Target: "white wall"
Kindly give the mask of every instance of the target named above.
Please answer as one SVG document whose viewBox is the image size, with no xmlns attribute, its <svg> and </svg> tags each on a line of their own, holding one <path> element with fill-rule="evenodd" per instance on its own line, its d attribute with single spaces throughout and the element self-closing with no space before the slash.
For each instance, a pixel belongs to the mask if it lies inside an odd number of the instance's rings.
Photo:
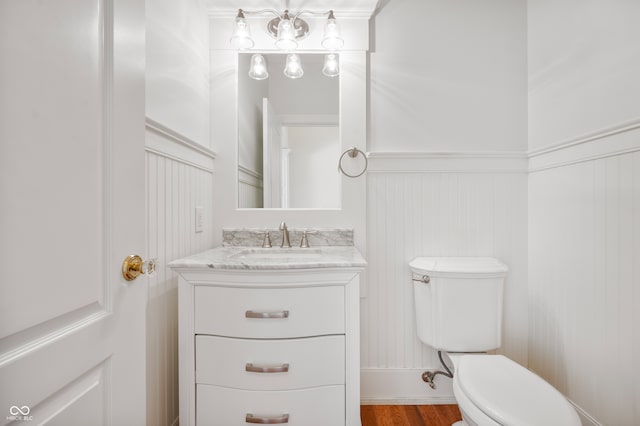
<svg viewBox="0 0 640 426">
<path fill-rule="evenodd" d="M 526 150 L 526 71 L 526 4 L 524 0 L 451 1 L 441 0 L 395 0 L 383 2 L 371 23 L 370 92 L 369 149 L 373 151 L 453 151 Z"/>
<path fill-rule="evenodd" d="M 147 25 L 146 38 L 146 116 L 183 135 L 188 139 L 209 147 L 209 56 L 208 19 L 203 0 L 190 0 L 177 2 L 172 0 L 146 0 L 146 21 Z"/>
<path fill-rule="evenodd" d="M 158 272 L 149 279 L 147 314 L 147 425 L 177 425 L 178 408 L 177 327 L 177 276 L 165 266 L 171 261 L 210 248 L 213 244 L 212 211 L 213 162 L 216 155 L 209 149 L 209 95 L 208 22 L 202 0 L 179 2 L 165 0 L 154 0 L 146 3 L 147 34 L 146 43 L 146 146 L 147 254 L 158 259 Z M 204 231 L 195 233 L 195 206 L 204 208 Z"/>
<path fill-rule="evenodd" d="M 528 2 L 529 148 L 534 150 L 546 146 L 565 142 L 580 136 L 610 128 L 640 118 L 640 86 L 638 77 L 640 70 L 640 27 L 637 23 L 640 15 L 640 3 L 631 0 L 591 1 L 565 0 L 561 2 L 541 1 Z"/>
<path fill-rule="evenodd" d="M 370 166 L 367 181 L 367 235 L 368 245 L 367 298 L 362 300 L 362 396 L 365 403 L 391 402 L 438 403 L 454 401 L 449 378 L 437 378 L 438 390 L 432 390 L 419 378 L 424 370 L 440 368 L 436 352 L 419 341 L 416 336 L 412 289 L 408 263 L 415 256 L 495 256 L 506 262 L 510 268 L 505 295 L 504 337 L 501 351 L 523 365 L 527 365 L 527 240 L 526 79 L 526 1 L 500 0 L 487 1 L 395 0 L 382 3 L 371 23 L 372 51 L 370 57 L 370 101 L 369 134 Z"/>
<path fill-rule="evenodd" d="M 529 59 L 529 133 L 530 137 L 529 222 L 529 366 L 563 392 L 580 408 L 584 424 L 632 425 L 640 423 L 640 371 L 636 367 L 640 354 L 640 294 L 637 290 L 640 263 L 640 72 L 640 28 L 637 24 L 640 3 L 633 1 L 575 1 L 553 2 L 533 1 L 528 3 Z"/>
</svg>

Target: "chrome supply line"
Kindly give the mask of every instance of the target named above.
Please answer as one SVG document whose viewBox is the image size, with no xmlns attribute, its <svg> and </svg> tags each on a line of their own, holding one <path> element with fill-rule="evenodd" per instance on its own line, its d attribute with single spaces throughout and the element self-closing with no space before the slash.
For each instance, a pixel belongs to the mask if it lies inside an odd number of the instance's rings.
<svg viewBox="0 0 640 426">
<path fill-rule="evenodd" d="M 436 386 L 434 382 L 434 378 L 438 375 L 443 375 L 450 378 L 453 378 L 453 374 L 444 362 L 442 356 L 442 352 L 438 350 L 438 356 L 443 367 L 447 372 L 438 370 L 436 371 L 427 371 L 422 374 L 422 380 L 429 384 L 432 389 L 436 389 Z"/>
</svg>

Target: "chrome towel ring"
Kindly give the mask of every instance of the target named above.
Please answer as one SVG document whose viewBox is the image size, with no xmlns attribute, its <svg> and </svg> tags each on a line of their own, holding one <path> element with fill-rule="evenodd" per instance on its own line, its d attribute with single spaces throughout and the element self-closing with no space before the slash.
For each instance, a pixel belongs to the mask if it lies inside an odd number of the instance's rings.
<svg viewBox="0 0 640 426">
<path fill-rule="evenodd" d="M 338 168 L 340 172 L 346 176 L 351 178 L 355 178 L 361 176 L 367 170 L 368 164 L 368 160 L 366 154 L 361 150 L 355 147 L 351 147 L 351 148 L 344 151 L 340 157 L 338 164 Z M 348 154 L 350 158 L 356 158 L 361 153 L 365 161 L 364 168 L 360 173 L 352 175 L 345 172 L 342 166 L 342 159 Z"/>
</svg>

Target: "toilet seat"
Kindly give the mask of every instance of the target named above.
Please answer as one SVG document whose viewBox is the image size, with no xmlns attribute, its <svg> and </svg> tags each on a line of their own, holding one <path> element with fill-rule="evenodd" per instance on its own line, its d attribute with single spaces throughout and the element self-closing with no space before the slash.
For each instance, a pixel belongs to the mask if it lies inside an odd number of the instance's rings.
<svg viewBox="0 0 640 426">
<path fill-rule="evenodd" d="M 505 425 L 532 426 L 556 424 L 566 426 L 581 425 L 578 415 L 566 398 L 552 386 L 534 373 L 501 355 L 471 355 L 462 357 L 457 361 L 455 385 L 458 391 L 479 410 L 496 424 Z M 478 424 L 483 424 L 481 420 Z"/>
</svg>

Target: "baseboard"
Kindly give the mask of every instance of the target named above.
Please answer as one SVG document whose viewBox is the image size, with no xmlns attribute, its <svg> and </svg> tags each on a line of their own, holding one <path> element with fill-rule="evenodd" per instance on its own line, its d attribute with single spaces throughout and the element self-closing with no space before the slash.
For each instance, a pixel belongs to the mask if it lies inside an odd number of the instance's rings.
<svg viewBox="0 0 640 426">
<path fill-rule="evenodd" d="M 454 397 L 438 397 L 416 398 L 405 398 L 401 397 L 387 398 L 361 398 L 361 405 L 444 405 L 457 404 Z"/>
<path fill-rule="evenodd" d="M 455 404 L 455 398 L 453 394 L 451 379 L 441 376 L 436 378 L 436 389 L 432 389 L 422 380 L 421 376 L 425 369 L 393 369 L 371 368 L 361 368 L 361 405 L 417 405 L 426 404 L 430 405 Z"/>
</svg>

